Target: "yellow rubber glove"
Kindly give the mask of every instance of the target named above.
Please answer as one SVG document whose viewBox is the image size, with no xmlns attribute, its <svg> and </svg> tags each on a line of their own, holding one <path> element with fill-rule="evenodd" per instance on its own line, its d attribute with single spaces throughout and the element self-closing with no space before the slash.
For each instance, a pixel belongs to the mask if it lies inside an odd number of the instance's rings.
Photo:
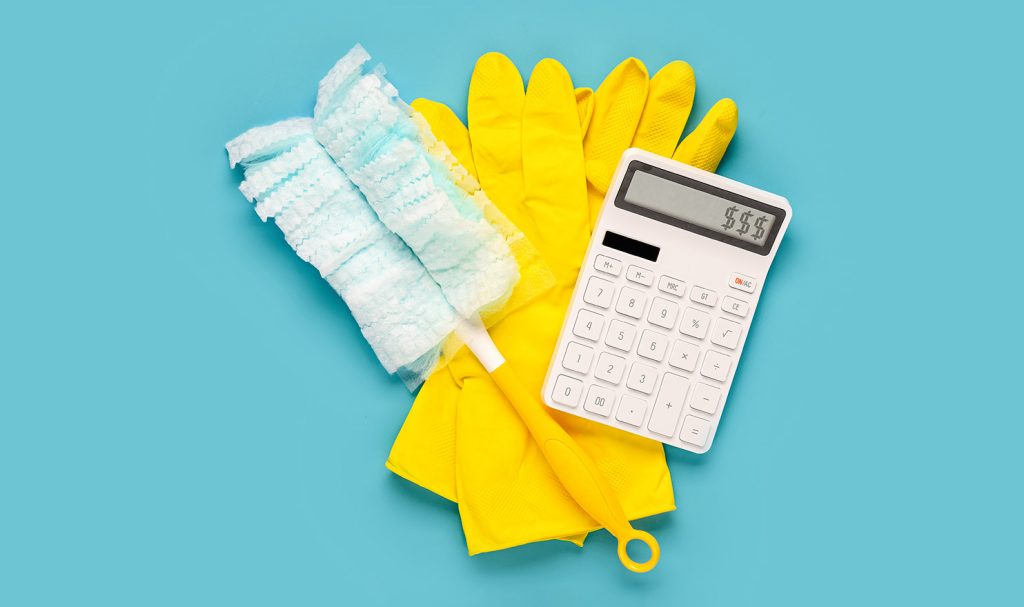
<svg viewBox="0 0 1024 607">
<path fill-rule="evenodd" d="M 649 82 L 642 63 L 630 58 L 613 71 L 594 95 L 584 89 L 574 92 L 568 75 L 559 63 L 549 59 L 537 64 L 524 95 L 521 75 L 507 58 L 494 52 L 479 59 L 470 84 L 468 131 L 448 107 L 422 99 L 412 103 L 465 167 L 476 176 L 495 205 L 530 238 L 557 277 L 559 286 L 531 303 L 510 313 L 489 332 L 529 387 L 539 393 L 589 237 L 592 218 L 622 151 L 630 145 L 670 154 L 688 118 L 694 90 L 692 71 L 682 62 L 671 63 Z M 566 494 L 513 409 L 470 353 L 461 352 L 424 384 L 393 447 L 386 466 L 394 472 L 458 503 L 470 555 L 546 539 L 565 539 L 579 544 L 597 525 Z M 661 444 L 553 410 L 553 415 L 591 456 L 614 487 L 629 518 L 634 519 L 674 509 L 671 483 Z M 703 168 L 714 168 L 724 153 L 736 125 L 735 105 L 722 101 L 678 149 L 694 159 L 693 150 L 702 151 Z M 723 118 L 731 107 L 731 126 Z M 589 125 L 585 143 L 582 125 Z"/>
</svg>

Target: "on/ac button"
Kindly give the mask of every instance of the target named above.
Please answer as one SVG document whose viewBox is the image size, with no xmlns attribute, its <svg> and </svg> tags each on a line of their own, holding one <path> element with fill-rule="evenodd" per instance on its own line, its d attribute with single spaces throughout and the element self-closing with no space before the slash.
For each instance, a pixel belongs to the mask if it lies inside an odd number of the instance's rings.
<svg viewBox="0 0 1024 607">
<path fill-rule="evenodd" d="M 729 279 L 729 286 L 747 293 L 753 293 L 756 287 L 756 280 L 750 277 L 737 273 L 733 273 Z"/>
</svg>

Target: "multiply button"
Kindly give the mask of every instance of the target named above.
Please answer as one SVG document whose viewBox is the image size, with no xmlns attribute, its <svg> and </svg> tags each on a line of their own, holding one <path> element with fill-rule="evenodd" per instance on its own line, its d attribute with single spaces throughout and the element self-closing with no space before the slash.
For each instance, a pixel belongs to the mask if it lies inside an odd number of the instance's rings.
<svg viewBox="0 0 1024 607">
<path fill-rule="evenodd" d="M 650 270 L 630 265 L 627 271 L 626 278 L 631 281 L 648 286 L 653 285 L 654 273 Z"/>
<path fill-rule="evenodd" d="M 693 371 L 696 367 L 700 351 L 698 346 L 682 340 L 676 340 L 672 351 L 668 361 L 669 365 L 687 371 Z"/>
<path fill-rule="evenodd" d="M 756 279 L 737 273 L 733 273 L 729 279 L 729 286 L 747 293 L 753 293 L 756 287 Z"/>
<path fill-rule="evenodd" d="M 598 271 L 616 276 L 619 276 L 622 270 L 622 262 L 604 255 L 599 255 L 595 258 L 594 267 Z"/>
</svg>

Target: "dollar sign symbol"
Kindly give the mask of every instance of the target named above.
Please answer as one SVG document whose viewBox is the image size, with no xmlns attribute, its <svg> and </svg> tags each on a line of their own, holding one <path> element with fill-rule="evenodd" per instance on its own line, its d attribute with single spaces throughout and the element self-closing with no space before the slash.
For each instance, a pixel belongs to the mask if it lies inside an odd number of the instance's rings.
<svg viewBox="0 0 1024 607">
<path fill-rule="evenodd" d="M 755 232 L 753 236 L 754 240 L 760 240 L 763 236 L 765 231 L 763 226 L 767 221 L 768 218 L 765 216 L 760 216 L 755 222 Z"/>
<path fill-rule="evenodd" d="M 738 230 L 738 234 L 744 235 L 749 231 L 751 226 L 748 219 L 752 216 L 752 212 L 746 210 L 740 217 L 741 226 Z"/>
<path fill-rule="evenodd" d="M 734 214 L 739 209 L 734 206 L 727 208 L 725 214 L 726 222 L 721 225 L 722 228 L 728 230 L 732 228 L 735 224 Z"/>
</svg>

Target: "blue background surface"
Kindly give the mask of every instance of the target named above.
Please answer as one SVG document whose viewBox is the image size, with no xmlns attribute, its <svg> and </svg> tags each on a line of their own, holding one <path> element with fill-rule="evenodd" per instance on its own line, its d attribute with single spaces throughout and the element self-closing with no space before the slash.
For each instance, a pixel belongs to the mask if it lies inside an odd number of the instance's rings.
<svg viewBox="0 0 1024 607">
<path fill-rule="evenodd" d="M 412 602 L 423 604 L 668 604 L 717 605 L 915 603 L 1019 604 L 1022 599 L 1021 300 L 1021 96 L 1019 10 L 983 1 L 939 7 L 870 0 L 826 8 L 815 2 L 728 2 L 564 3 L 544 0 L 483 7 L 474 3 L 198 2 L 8 6 L 1 24 L 3 232 L 0 247 L 0 605 L 322 605 Z M 610 536 L 596 533 L 582 550 L 556 541 L 468 559 L 455 506 L 388 473 L 382 465 L 413 397 L 380 369 L 342 302 L 239 195 L 222 144 L 250 126 L 310 112 L 318 78 L 357 40 L 383 62 L 406 99 L 428 95 L 464 112 L 466 89 L 474 59 L 488 50 L 504 51 L 526 72 L 545 55 L 564 61 L 577 84 L 594 85 L 621 59 L 635 54 L 653 70 L 672 59 L 686 58 L 698 73 L 697 115 L 722 96 L 733 96 L 741 110 L 740 130 L 720 172 L 789 197 L 796 216 L 774 266 L 714 450 L 704 457 L 668 453 L 680 510 L 640 523 L 662 539 L 663 563 L 648 577 L 631 576 L 616 565 Z"/>
</svg>

